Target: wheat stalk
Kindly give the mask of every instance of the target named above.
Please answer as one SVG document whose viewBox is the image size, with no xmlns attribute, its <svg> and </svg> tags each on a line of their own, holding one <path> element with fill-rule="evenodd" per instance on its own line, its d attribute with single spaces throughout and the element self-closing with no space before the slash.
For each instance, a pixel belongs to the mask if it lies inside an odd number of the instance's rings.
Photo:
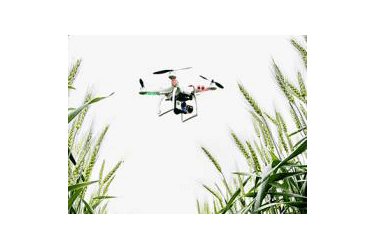
<svg viewBox="0 0 375 250">
<path fill-rule="evenodd" d="M 307 69 L 307 52 L 295 39 L 291 39 L 291 42 L 293 45 L 299 52 L 301 56 L 305 66 Z M 306 40 L 307 42 L 307 39 Z"/>
<path fill-rule="evenodd" d="M 304 81 L 300 72 L 298 72 L 297 77 L 301 93 L 301 94 L 304 98 L 307 97 L 307 92 L 306 87 L 304 83 Z"/>
<path fill-rule="evenodd" d="M 252 106 L 254 110 L 258 115 L 262 116 L 262 112 L 255 100 L 254 100 L 246 90 L 242 84 L 238 84 L 240 90 L 243 95 L 247 101 L 250 105 L 251 106 Z"/>
<path fill-rule="evenodd" d="M 240 150 L 244 156 L 248 164 L 249 164 L 250 157 L 244 146 L 240 140 L 238 138 L 236 134 L 232 131 L 231 130 L 231 134 L 235 142 L 235 143 Z"/>
<path fill-rule="evenodd" d="M 252 120 L 255 132 L 254 136 L 258 137 L 259 146 L 256 139 L 252 142 L 245 140 L 248 150 L 242 143 L 241 139 L 232 131 L 230 133 L 234 140 L 234 143 L 241 153 L 250 164 L 250 168 L 258 170 L 257 176 L 252 180 L 249 175 L 246 180 L 242 180 L 241 175 L 247 175 L 246 173 L 240 172 L 234 172 L 236 178 L 232 178 L 229 182 L 235 189 L 227 194 L 223 194 L 219 188 L 219 192 L 210 192 L 215 197 L 211 203 L 211 208 L 205 200 L 203 203 L 203 210 L 199 204 L 197 209 L 199 213 L 240 213 L 264 213 L 268 214 L 297 213 L 307 213 L 306 170 L 303 157 L 306 153 L 307 147 L 307 138 L 301 139 L 293 133 L 288 137 L 288 128 L 282 115 L 275 109 L 275 118 L 265 111 L 260 109 L 254 98 L 250 96 L 242 84 L 239 84 L 240 90 L 243 95 L 253 110 L 249 112 L 252 116 Z M 299 89 L 290 84 L 281 72 L 278 66 L 273 62 L 277 84 L 287 98 L 290 111 L 297 128 L 305 127 L 300 132 L 307 133 L 307 127 L 304 119 L 308 116 L 304 105 L 307 95 L 301 83 Z M 274 137 L 274 130 L 269 130 L 268 121 L 276 125 L 278 140 L 276 144 Z M 217 195 L 225 201 L 225 206 L 220 209 Z M 300 141 L 293 146 L 292 139 Z M 279 158 L 275 157 L 274 150 L 278 153 Z M 263 176 L 258 173 L 264 170 Z M 230 187 L 226 183 L 227 191 Z M 262 162 L 259 163 L 259 156 Z M 215 164 L 215 159 L 211 161 Z M 249 190 L 246 189 L 250 186 Z"/>
<path fill-rule="evenodd" d="M 274 69 L 275 70 L 275 74 L 276 82 L 277 82 L 279 87 L 282 91 L 288 100 L 289 102 L 294 103 L 294 99 L 293 97 L 288 90 L 286 84 L 286 80 L 283 75 L 281 71 L 277 65 L 274 60 L 272 60 Z"/>
<path fill-rule="evenodd" d="M 92 172 L 92 170 L 96 162 L 98 153 L 103 140 L 109 128 L 109 125 L 107 125 L 103 130 L 99 137 L 92 153 L 91 156 L 90 162 L 87 168 L 86 170 L 85 168 L 85 178 L 87 181 L 90 177 Z"/>
<path fill-rule="evenodd" d="M 259 139 L 261 137 L 259 128 L 258 127 L 257 123 L 254 118 L 252 118 L 252 123 L 255 131 L 256 133 L 256 135 Z"/>
<path fill-rule="evenodd" d="M 263 112 L 268 119 L 275 125 L 277 126 L 278 122 L 275 120 L 277 119 L 275 119 L 270 115 L 265 112 Z"/>
<path fill-rule="evenodd" d="M 105 178 L 104 178 L 102 183 L 105 184 L 115 173 L 121 165 L 123 162 L 123 160 L 119 161 L 111 171 L 107 174 Z"/>
<path fill-rule="evenodd" d="M 73 66 L 70 71 L 68 77 L 68 86 L 72 86 L 77 74 L 81 63 L 81 59 L 78 59 Z"/>
<path fill-rule="evenodd" d="M 253 161 L 255 166 L 255 170 L 257 174 L 260 174 L 261 172 L 261 167 L 259 163 L 258 158 L 250 143 L 251 142 L 246 141 L 246 143 L 250 151 L 252 158 Z"/>
<path fill-rule="evenodd" d="M 301 109 L 303 114 L 306 119 L 307 119 L 307 112 L 305 108 L 300 104 L 300 109 Z"/>
<path fill-rule="evenodd" d="M 283 131 L 287 133 L 288 131 L 286 124 L 283 118 L 280 113 L 276 111 L 276 118 L 281 127 Z"/>
<path fill-rule="evenodd" d="M 300 100 L 305 103 L 307 103 L 307 100 L 306 100 L 295 86 L 289 82 L 286 83 L 289 90 L 292 94 Z"/>
<path fill-rule="evenodd" d="M 202 147 L 201 148 L 204 152 L 214 165 L 215 167 L 218 171 L 218 172 L 222 174 L 222 170 L 220 165 L 219 164 L 216 160 L 206 148 Z"/>
</svg>

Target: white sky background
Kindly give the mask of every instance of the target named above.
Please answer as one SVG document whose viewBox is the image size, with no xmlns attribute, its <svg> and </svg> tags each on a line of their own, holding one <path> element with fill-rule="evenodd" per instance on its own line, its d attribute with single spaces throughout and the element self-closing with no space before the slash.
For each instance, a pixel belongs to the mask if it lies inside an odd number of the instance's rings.
<svg viewBox="0 0 375 250">
<path fill-rule="evenodd" d="M 108 193 L 120 197 L 110 201 L 109 213 L 196 213 L 196 200 L 211 199 L 211 195 L 202 187 L 201 183 L 213 186 L 214 182 L 219 182 L 219 176 L 213 165 L 200 149 L 201 144 L 211 151 L 228 176 L 231 171 L 247 171 L 248 168 L 230 136 L 229 129 L 233 129 L 242 140 L 253 138 L 254 133 L 250 117 L 245 108 L 247 106 L 237 87 L 237 79 L 240 79 L 250 93 L 254 96 L 261 108 L 273 114 L 274 104 L 288 117 L 286 103 L 273 78 L 270 65 L 272 56 L 292 82 L 296 84 L 296 75 L 298 69 L 305 73 L 298 55 L 289 41 L 290 36 L 69 36 L 68 69 L 78 57 L 82 59 L 81 69 L 75 83 L 76 90 L 71 92 L 69 99 L 69 107 L 75 107 L 82 103 L 85 92 L 89 88 L 93 89 L 95 94 L 102 96 L 115 92 L 113 96 L 92 106 L 82 130 L 88 130 L 92 119 L 94 131 L 98 133 L 106 124 L 110 124 L 110 128 L 102 145 L 98 162 L 93 174 L 96 178 L 102 159 L 106 159 L 106 170 L 110 171 L 119 159 L 124 159 L 124 164 L 118 171 Z M 139 78 L 143 79 L 146 87 L 155 88 L 171 86 L 167 75 L 152 75 L 153 71 L 183 67 L 194 67 L 190 70 L 180 71 L 177 75 L 180 85 L 191 84 L 209 84 L 197 75 L 213 78 L 226 88 L 210 93 L 203 93 L 198 99 L 199 116 L 182 124 L 179 116 L 170 113 L 160 117 L 156 114 L 159 96 L 139 96 Z"/>
</svg>

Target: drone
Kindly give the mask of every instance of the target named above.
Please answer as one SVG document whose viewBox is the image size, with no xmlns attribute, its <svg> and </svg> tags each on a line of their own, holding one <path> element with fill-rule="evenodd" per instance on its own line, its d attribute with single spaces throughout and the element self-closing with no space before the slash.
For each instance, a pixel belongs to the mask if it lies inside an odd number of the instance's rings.
<svg viewBox="0 0 375 250">
<path fill-rule="evenodd" d="M 158 107 L 158 115 L 161 116 L 166 114 L 173 110 L 176 115 L 181 115 L 181 121 L 184 122 L 198 116 L 197 102 L 196 97 L 202 93 L 217 90 L 217 88 L 225 88 L 221 84 L 213 80 L 214 79 L 210 80 L 204 76 L 200 75 L 201 78 L 210 82 L 209 86 L 198 85 L 196 86 L 192 85 L 188 85 L 188 89 L 182 89 L 177 81 L 176 72 L 183 70 L 191 69 L 193 67 L 186 67 L 188 68 L 174 69 L 170 69 L 153 72 L 153 74 L 162 74 L 169 73 L 168 77 L 171 82 L 171 86 L 167 88 L 156 90 L 146 90 L 142 79 L 139 80 L 141 86 L 141 90 L 139 92 L 140 95 L 156 95 L 161 96 L 160 101 Z M 170 107 L 162 110 L 163 103 L 171 103 Z"/>
</svg>

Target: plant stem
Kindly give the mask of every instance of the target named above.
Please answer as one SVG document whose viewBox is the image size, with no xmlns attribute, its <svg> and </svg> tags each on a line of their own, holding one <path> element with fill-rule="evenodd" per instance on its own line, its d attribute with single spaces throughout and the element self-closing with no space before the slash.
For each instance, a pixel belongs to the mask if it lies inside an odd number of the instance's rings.
<svg viewBox="0 0 375 250">
<path fill-rule="evenodd" d="M 292 102 L 289 102 L 290 106 L 297 117 L 298 119 L 298 116 L 292 104 L 290 103 Z M 305 120 L 302 120 L 304 128 L 305 127 L 307 127 L 304 121 Z M 305 134 L 304 130 L 302 130 L 303 133 L 306 137 L 306 132 Z M 300 111 L 299 114 L 301 114 Z"/>
<path fill-rule="evenodd" d="M 261 116 L 266 126 L 272 140 L 275 147 L 277 153 L 279 157 L 279 159 L 282 159 L 279 151 L 278 150 L 277 144 L 275 142 L 270 129 L 267 122 L 263 116 Z"/>
</svg>

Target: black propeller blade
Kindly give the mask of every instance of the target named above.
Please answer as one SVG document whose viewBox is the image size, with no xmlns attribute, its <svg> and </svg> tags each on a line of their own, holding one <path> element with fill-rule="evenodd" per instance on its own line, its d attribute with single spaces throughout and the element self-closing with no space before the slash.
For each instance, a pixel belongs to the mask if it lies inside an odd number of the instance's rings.
<svg viewBox="0 0 375 250">
<path fill-rule="evenodd" d="M 217 82 L 212 79 L 211 82 L 211 83 L 215 83 L 216 86 L 222 89 L 224 88 L 222 84 L 221 86 L 221 84 Z M 201 75 L 199 75 L 200 77 L 206 80 L 209 80 L 207 78 Z"/>
<path fill-rule="evenodd" d="M 143 87 L 144 89 L 144 84 L 142 79 L 139 79 L 139 81 L 142 89 Z"/>
<path fill-rule="evenodd" d="M 188 67 L 186 68 L 175 69 L 173 70 L 174 69 L 163 70 L 157 71 L 152 74 L 162 74 L 175 71 L 183 70 L 192 68 L 193 67 Z"/>
<path fill-rule="evenodd" d="M 152 74 L 162 74 L 174 71 L 172 70 L 160 70 L 162 71 L 157 71 Z"/>
<path fill-rule="evenodd" d="M 218 87 L 222 89 L 224 88 L 220 83 L 213 81 L 216 85 Z"/>
</svg>

